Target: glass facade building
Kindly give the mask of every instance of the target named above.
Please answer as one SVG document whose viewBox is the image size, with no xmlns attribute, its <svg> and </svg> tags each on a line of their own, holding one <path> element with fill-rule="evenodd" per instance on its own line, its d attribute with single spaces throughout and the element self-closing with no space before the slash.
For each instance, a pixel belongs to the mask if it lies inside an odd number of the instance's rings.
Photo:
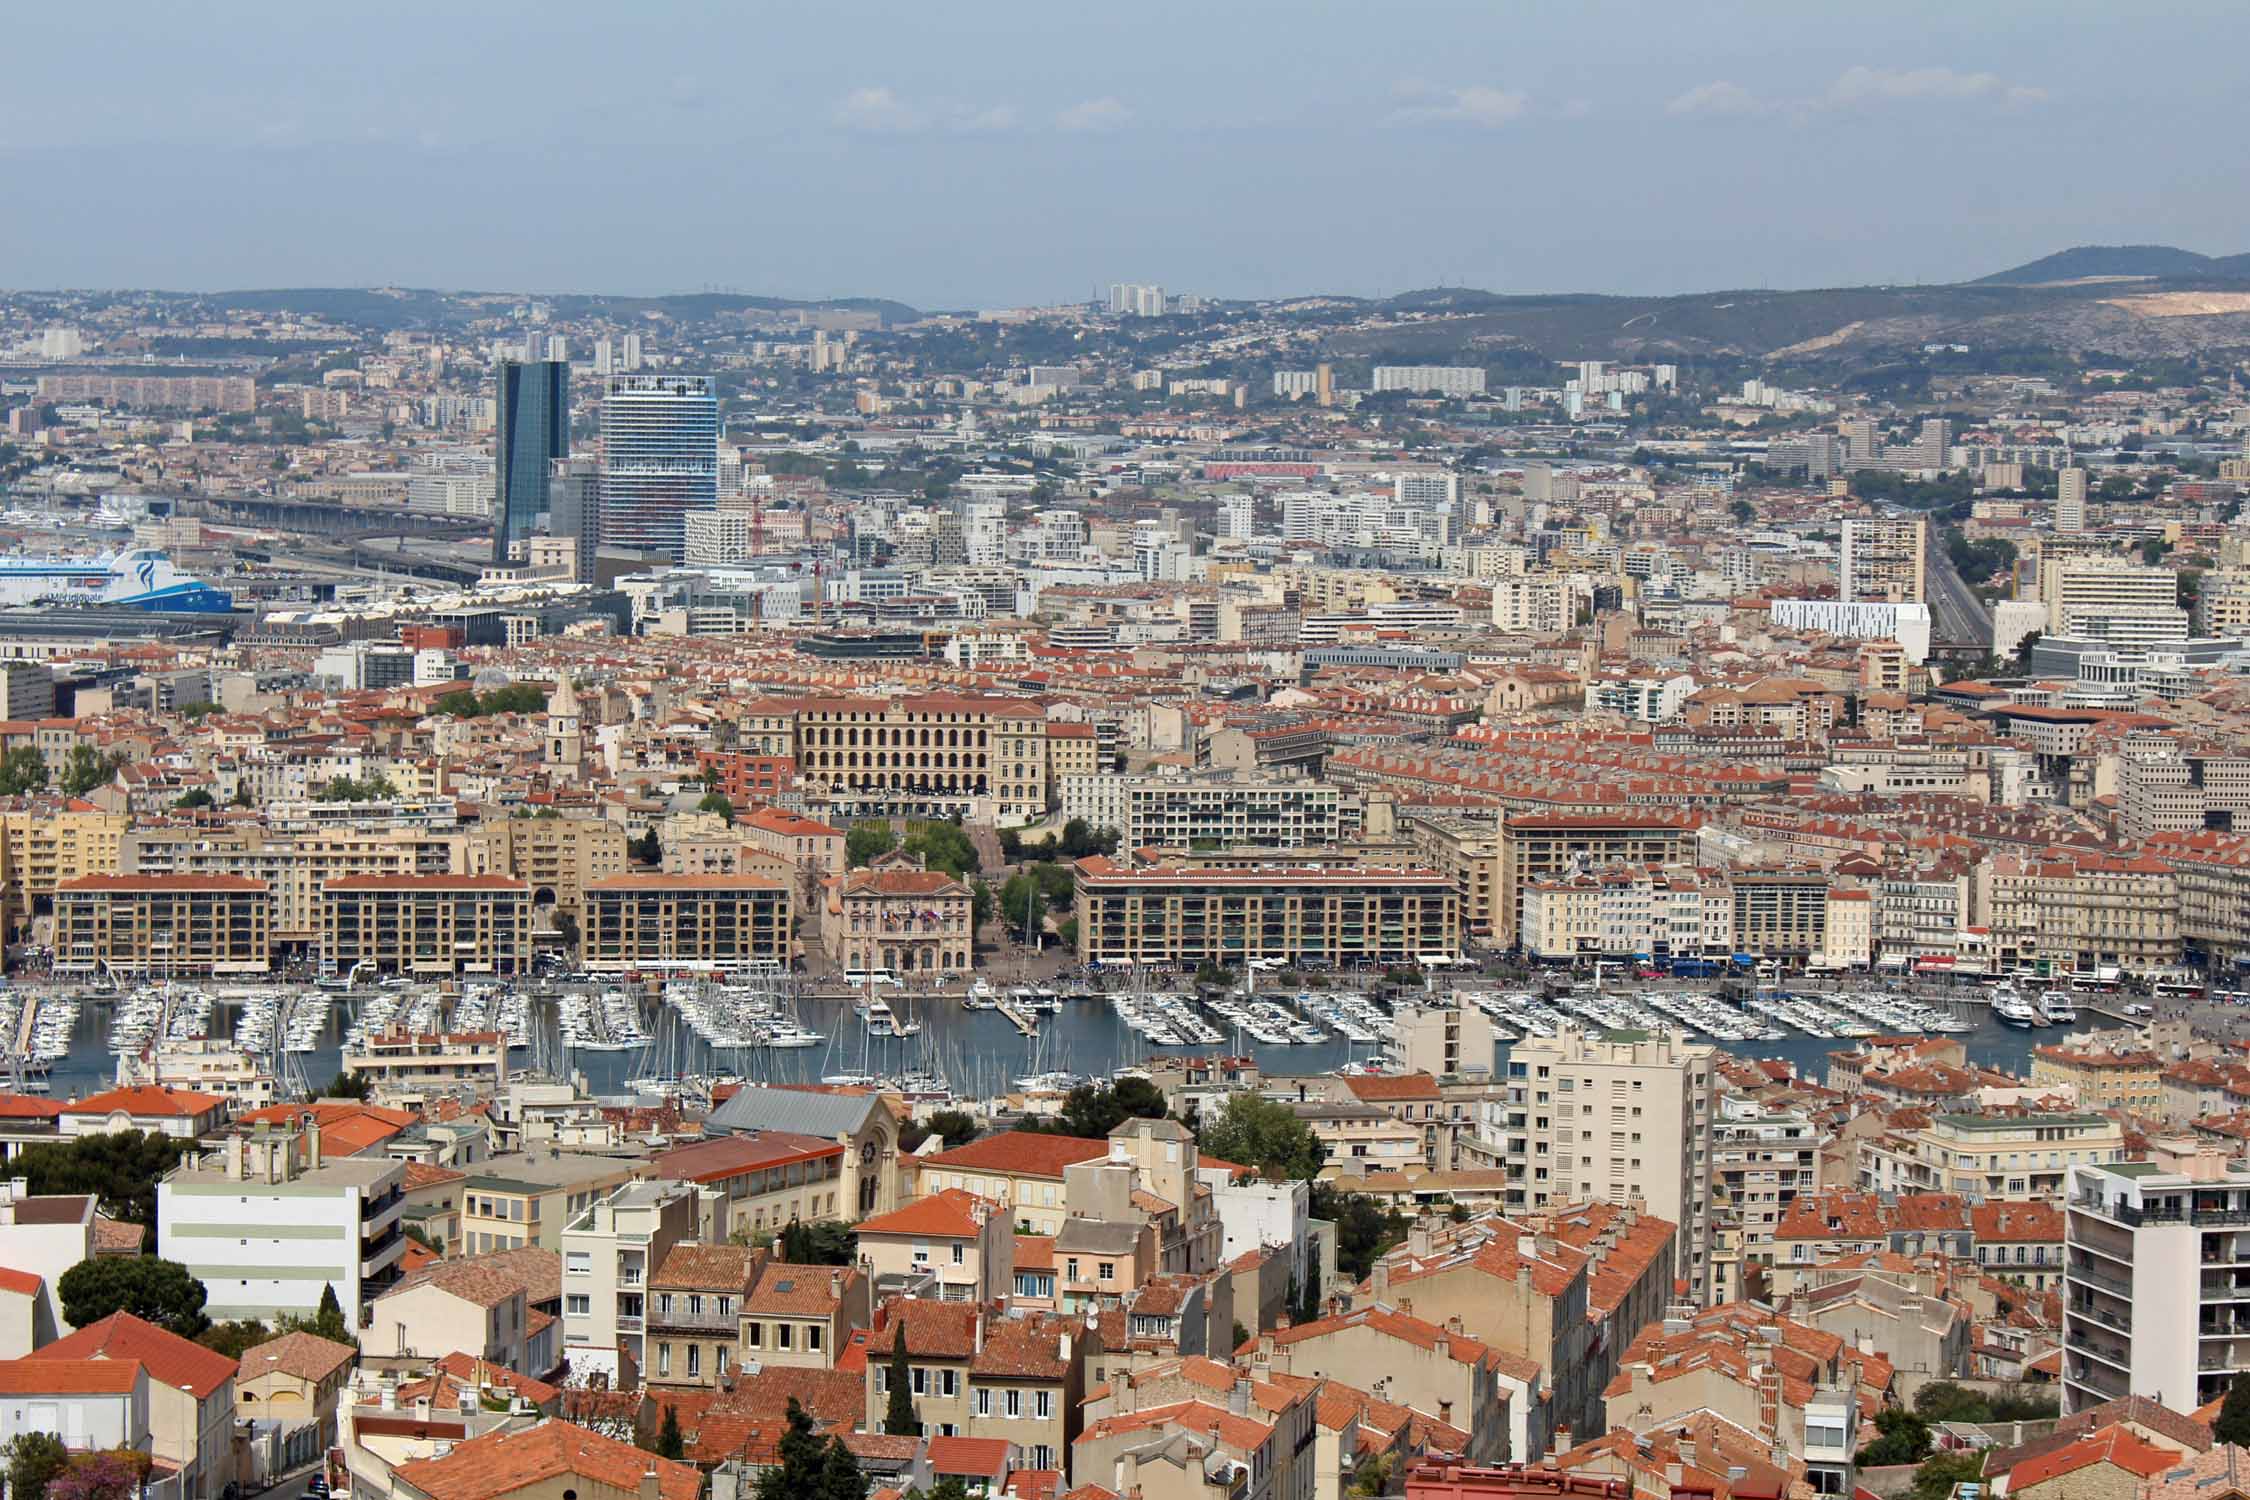
<svg viewBox="0 0 2250 1500">
<path fill-rule="evenodd" d="M 602 414 L 602 457 L 599 475 L 597 532 L 600 546 L 683 559 L 685 517 L 689 512 L 717 508 L 718 406 L 711 379 L 700 376 L 629 374 L 610 376 L 605 385 Z"/>
<path fill-rule="evenodd" d="M 569 456 L 568 363 L 561 361 L 503 362 L 496 373 L 496 502 L 494 508 L 494 562 L 505 565 L 529 537 L 536 516 L 548 508 L 549 477 L 553 461 Z"/>
</svg>

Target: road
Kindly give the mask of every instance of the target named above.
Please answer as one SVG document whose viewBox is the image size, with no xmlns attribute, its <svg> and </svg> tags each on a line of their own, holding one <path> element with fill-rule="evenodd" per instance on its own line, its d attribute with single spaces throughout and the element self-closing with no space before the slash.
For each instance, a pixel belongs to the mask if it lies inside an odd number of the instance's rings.
<svg viewBox="0 0 2250 1500">
<path fill-rule="evenodd" d="M 1934 528 L 1927 549 L 1925 573 L 1925 598 L 1932 612 L 1933 643 L 1989 651 L 1993 642 L 1992 622 L 1983 604 L 1953 566 Z"/>
</svg>

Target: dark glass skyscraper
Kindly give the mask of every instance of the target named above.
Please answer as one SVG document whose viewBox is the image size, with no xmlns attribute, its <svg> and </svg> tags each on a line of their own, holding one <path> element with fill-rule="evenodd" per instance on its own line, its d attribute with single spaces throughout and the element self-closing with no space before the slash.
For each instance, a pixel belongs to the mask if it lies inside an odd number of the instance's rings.
<svg viewBox="0 0 2250 1500">
<path fill-rule="evenodd" d="M 568 363 L 561 361 L 518 362 L 503 361 L 496 375 L 496 504 L 494 512 L 494 561 L 503 565 L 530 534 L 535 516 L 547 509 L 550 468 L 554 460 L 569 457 Z"/>
</svg>

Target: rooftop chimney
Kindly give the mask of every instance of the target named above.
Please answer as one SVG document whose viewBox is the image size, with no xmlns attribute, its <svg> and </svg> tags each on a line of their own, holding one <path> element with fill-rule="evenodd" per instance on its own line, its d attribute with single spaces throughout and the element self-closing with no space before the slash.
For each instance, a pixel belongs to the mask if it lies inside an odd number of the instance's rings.
<svg viewBox="0 0 2250 1500">
<path fill-rule="evenodd" d="M 638 1500 L 659 1500 L 660 1492 L 660 1483 L 655 1463 L 651 1459 L 639 1481 Z"/>
</svg>

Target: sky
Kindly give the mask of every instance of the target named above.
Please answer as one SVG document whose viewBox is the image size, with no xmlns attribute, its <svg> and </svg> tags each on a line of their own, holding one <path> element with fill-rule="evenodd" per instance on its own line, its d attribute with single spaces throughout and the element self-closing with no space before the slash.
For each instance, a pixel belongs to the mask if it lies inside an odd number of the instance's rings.
<svg viewBox="0 0 2250 1500">
<path fill-rule="evenodd" d="M 916 4 L 546 0 L 366 6 L 131 0 L 11 10 L 0 115 L 0 288 L 368 286 L 648 294 L 717 288 L 790 297 L 884 296 L 927 308 L 1001 307 L 1080 298 L 1115 280 L 1224 297 L 1391 293 L 1422 287 L 1655 293 L 1967 279 L 2081 243 L 2169 243 L 2215 255 L 2250 251 L 2250 93 L 2239 82 L 2250 17 L 2241 0 L 1955 0 L 1855 6 L 1722 0 L 1239 0 Z"/>
</svg>

